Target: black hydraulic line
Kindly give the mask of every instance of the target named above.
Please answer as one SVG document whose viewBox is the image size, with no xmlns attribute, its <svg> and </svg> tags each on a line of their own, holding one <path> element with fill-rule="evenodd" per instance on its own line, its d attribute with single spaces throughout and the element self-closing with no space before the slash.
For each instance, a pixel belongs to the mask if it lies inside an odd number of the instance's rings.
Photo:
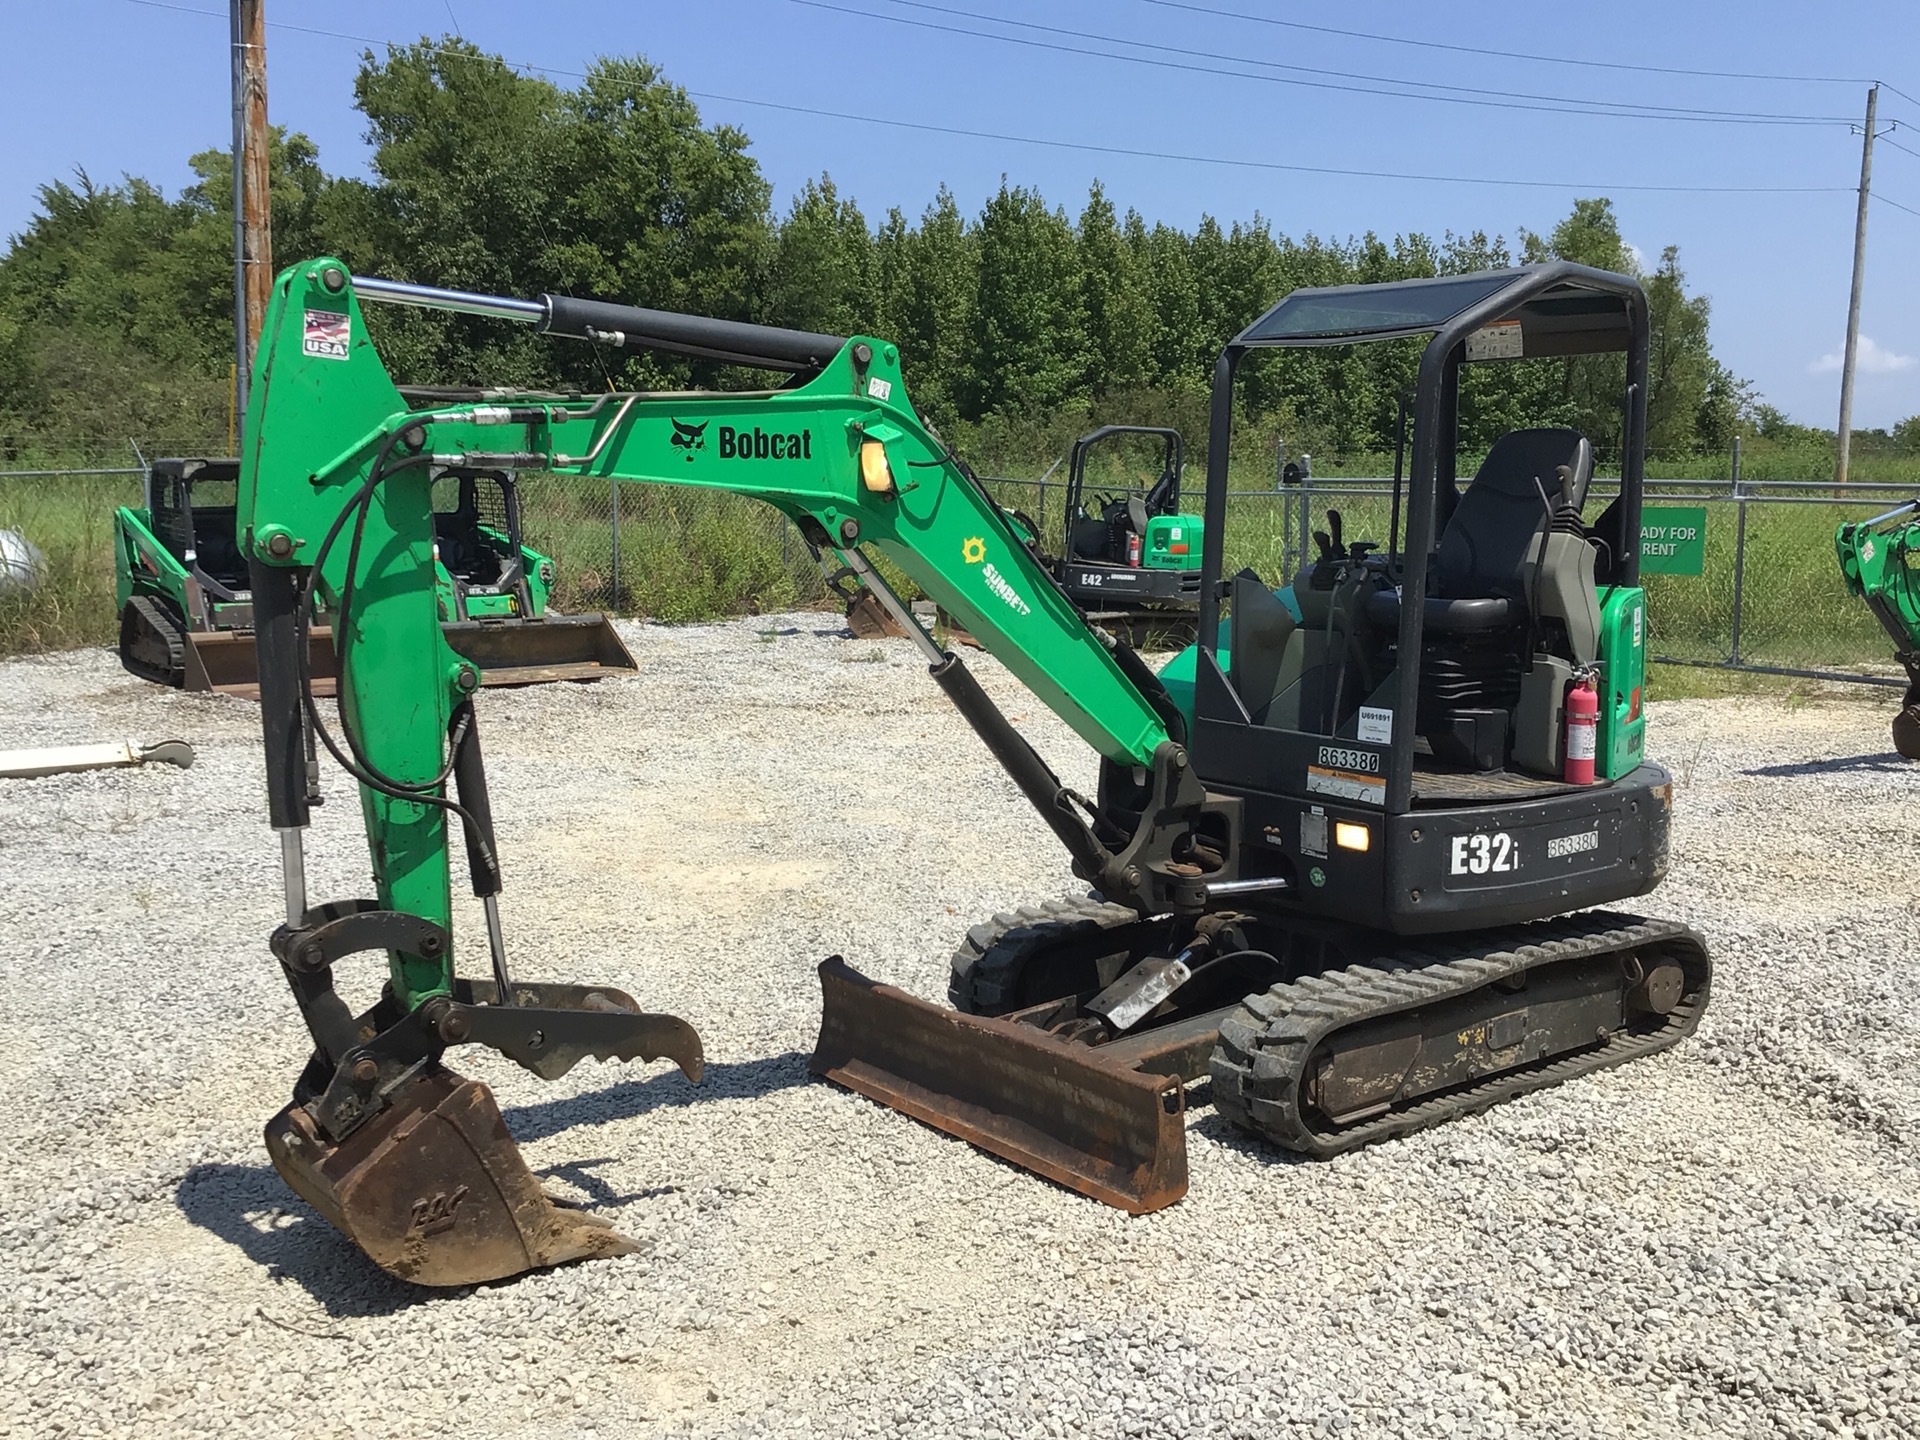
<svg viewBox="0 0 1920 1440">
<path fill-rule="evenodd" d="M 822 369 L 845 343 L 844 338 L 623 305 L 615 303 L 543 294 L 539 302 L 547 308 L 542 331 L 556 335 L 778 370 L 811 371 Z"/>
<path fill-rule="evenodd" d="M 1095 879 L 1112 856 L 1071 806 L 1068 792 L 1056 775 L 981 688 L 957 655 L 949 653 L 942 662 L 929 668 L 932 677 L 1072 855 L 1077 873 L 1087 880 Z"/>
</svg>

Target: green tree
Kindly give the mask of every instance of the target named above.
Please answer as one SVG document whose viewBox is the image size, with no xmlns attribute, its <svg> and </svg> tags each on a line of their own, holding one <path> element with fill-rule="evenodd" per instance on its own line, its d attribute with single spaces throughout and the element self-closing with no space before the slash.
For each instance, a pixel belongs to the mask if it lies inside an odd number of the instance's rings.
<svg viewBox="0 0 1920 1440">
<path fill-rule="evenodd" d="M 1096 180 L 1081 215 L 1077 233 L 1087 348 L 1087 369 L 1082 388 L 1089 394 L 1136 387 L 1146 382 L 1151 372 L 1154 312 L 1143 286 L 1135 250 L 1121 233 L 1112 204 Z M 1129 223 L 1138 225 L 1138 216 L 1128 215 Z"/>
<path fill-rule="evenodd" d="M 974 362 L 973 339 L 980 270 L 979 237 L 966 223 L 951 192 L 943 184 L 907 243 L 907 281 L 899 343 L 908 362 L 904 369 L 913 399 L 921 412 L 941 424 L 976 416 L 975 400 L 982 386 Z"/>
<path fill-rule="evenodd" d="M 772 246 L 772 259 L 765 285 L 767 319 L 773 324 L 830 334 L 844 335 L 873 328 L 874 299 L 871 289 L 872 236 L 857 205 L 839 195 L 829 175 L 808 181 L 795 198 Z"/>
<path fill-rule="evenodd" d="M 999 192 L 987 202 L 978 223 L 979 283 L 974 318 L 976 385 L 973 411 L 978 414 L 1007 404 L 1020 409 L 1050 406 L 1085 393 L 1087 361 L 1086 311 L 1073 229 L 1063 212 L 1048 209 L 1038 193 L 1003 182 Z"/>
</svg>

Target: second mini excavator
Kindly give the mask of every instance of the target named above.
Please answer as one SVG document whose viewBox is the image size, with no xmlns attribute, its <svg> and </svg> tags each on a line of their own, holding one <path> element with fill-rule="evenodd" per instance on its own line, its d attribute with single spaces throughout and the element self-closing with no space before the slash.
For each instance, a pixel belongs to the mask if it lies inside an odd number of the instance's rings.
<svg viewBox="0 0 1920 1440">
<path fill-rule="evenodd" d="M 1706 947 L 1686 926 L 1584 908 L 1647 894 L 1666 873 L 1671 783 L 1643 754 L 1644 595 L 1637 583 L 1648 329 L 1645 299 L 1633 279 L 1561 263 L 1403 284 L 1295 292 L 1226 347 L 1213 386 L 1199 639 L 1171 689 L 1127 647 L 1089 624 L 986 491 L 913 412 L 894 346 L 550 296 L 520 301 L 355 277 L 325 258 L 283 271 L 273 291 L 252 388 L 239 506 L 259 643 L 269 817 L 281 840 L 287 920 L 271 939 L 316 1047 L 267 1144 L 286 1180 L 394 1275 L 453 1285 L 626 1248 L 615 1232 L 546 1198 L 507 1133 L 489 1090 L 444 1065 L 449 1048 L 482 1043 L 551 1078 L 583 1058 L 671 1058 L 697 1080 L 702 1050 L 692 1028 L 610 988 L 528 981 L 513 975 L 498 907 L 501 876 L 477 731 L 481 675 L 446 644 L 433 599 L 431 476 L 442 467 L 522 469 L 729 490 L 766 500 L 859 577 L 925 655 L 932 676 L 1054 833 L 1093 893 L 975 929 L 955 957 L 949 1010 L 869 982 L 836 957 L 825 962 L 817 1071 L 1096 1198 L 1141 1212 L 1185 1192 L 1184 1082 L 1210 1073 L 1215 1103 L 1233 1123 L 1297 1152 L 1330 1155 L 1672 1045 L 1696 1025 L 1710 986 Z M 1296 587 L 1300 619 L 1253 573 L 1222 574 L 1234 368 L 1255 347 L 1349 343 L 1424 336 L 1405 517 L 1385 548 L 1333 539 Z M 410 408 L 370 346 L 359 305 L 368 300 L 445 307 L 572 337 L 794 373 L 780 389 L 575 398 L 525 394 Z M 1453 474 L 1460 369 L 1483 359 L 1626 352 L 1621 495 L 1590 527 L 1582 518 L 1593 448 L 1569 429 L 1518 430 L 1498 441 L 1464 491 Z M 926 636 L 864 554 L 870 547 L 900 568 L 1100 754 L 1098 794 L 1066 787 L 954 657 Z M 374 897 L 309 903 L 302 860 L 316 740 L 358 781 L 374 867 Z M 489 936 L 491 979 L 458 976 L 451 942 L 451 829 L 458 824 Z M 1567 778 L 1568 694 L 1598 686 L 1596 778 Z M 317 598 L 334 621 L 339 720 L 316 704 L 306 631 Z M 389 981 L 376 1004 L 357 1016 L 334 989 L 333 967 L 363 952 L 386 952 Z M 318 349 L 302 343 L 316 328 L 347 343 Z"/>
</svg>

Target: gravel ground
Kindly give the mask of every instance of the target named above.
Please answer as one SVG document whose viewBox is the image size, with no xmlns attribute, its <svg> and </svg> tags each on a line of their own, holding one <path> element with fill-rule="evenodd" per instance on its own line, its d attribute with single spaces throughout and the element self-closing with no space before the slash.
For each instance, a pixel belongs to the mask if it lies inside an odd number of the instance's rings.
<svg viewBox="0 0 1920 1440">
<path fill-rule="evenodd" d="M 1653 750 L 1677 775 L 1674 873 L 1649 909 L 1702 927 L 1718 955 L 1715 1001 L 1697 1037 L 1667 1055 L 1326 1164 L 1298 1163 L 1237 1138 L 1193 1095 L 1190 1197 L 1159 1216 L 1128 1220 L 805 1075 L 819 1007 L 812 966 L 837 950 L 877 977 L 937 998 L 953 941 L 982 915 L 1072 888 L 1059 848 L 932 688 L 906 642 L 845 641 L 826 616 L 794 615 L 691 628 L 630 627 L 638 680 L 487 694 L 483 714 L 509 888 L 502 904 L 520 974 L 616 984 L 701 1030 L 711 1065 L 698 1089 L 669 1069 L 582 1067 L 552 1086 L 480 1051 L 461 1065 L 493 1086 L 532 1166 L 640 1241 L 641 1254 L 458 1293 L 419 1292 L 380 1275 L 280 1185 L 258 1141 L 304 1059 L 305 1035 L 264 943 L 281 907 L 250 705 L 146 688 L 98 652 L 0 664 L 0 746 L 126 737 L 193 739 L 198 765 L 0 783 L 0 993 L 13 1039 L 0 1052 L 0 1432 L 10 1435 L 991 1436 L 1779 1436 L 1920 1434 L 1920 1045 L 1913 823 L 1920 771 L 1888 755 L 1885 703 L 1678 702 L 1655 705 Z M 357 809 L 336 773 L 309 851 L 315 898 L 365 892 Z M 976 667 L 1073 783 L 1092 783 L 1086 751 L 989 660 Z M 461 905 L 465 968 L 485 973 L 476 906 Z"/>
</svg>

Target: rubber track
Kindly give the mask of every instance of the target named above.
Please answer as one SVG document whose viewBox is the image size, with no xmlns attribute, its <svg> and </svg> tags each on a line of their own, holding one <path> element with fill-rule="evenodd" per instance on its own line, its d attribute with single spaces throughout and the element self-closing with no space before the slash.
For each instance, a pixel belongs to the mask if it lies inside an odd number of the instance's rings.
<svg viewBox="0 0 1920 1440">
<path fill-rule="evenodd" d="M 186 642 L 184 628 L 168 609 L 147 596 L 134 596 L 129 599 L 127 608 L 141 633 L 136 639 L 128 636 L 126 618 L 123 614 L 119 656 L 124 668 L 136 677 L 180 689 L 184 683 Z M 163 644 L 168 658 L 167 669 L 160 670 L 136 657 L 130 640 Z"/>
<path fill-rule="evenodd" d="M 1683 924 L 1604 912 L 1589 912 L 1385 956 L 1378 961 L 1275 986 L 1244 1001 L 1238 1012 L 1224 1023 L 1211 1062 L 1213 1104 L 1229 1122 L 1291 1150 L 1322 1158 L 1487 1109 L 1499 1101 L 1548 1087 L 1668 1048 L 1693 1031 L 1708 1000 L 1712 973 L 1703 938 Z M 1623 1033 L 1591 1049 L 1541 1060 L 1526 1069 L 1498 1074 L 1341 1129 L 1320 1129 L 1302 1104 L 1306 1071 L 1320 1045 L 1336 1031 L 1365 1021 L 1453 999 L 1515 974 L 1557 962 L 1658 944 L 1672 952 L 1686 974 L 1686 990 L 1664 1026 L 1646 1033 Z"/>
<path fill-rule="evenodd" d="M 994 1016 L 1016 1008 L 1020 973 L 1033 955 L 1095 929 L 1109 930 L 1142 920 L 1130 907 L 1085 896 L 1070 897 L 995 915 L 991 920 L 974 926 L 952 954 L 948 997 L 954 1008 L 969 1014 Z"/>
</svg>

